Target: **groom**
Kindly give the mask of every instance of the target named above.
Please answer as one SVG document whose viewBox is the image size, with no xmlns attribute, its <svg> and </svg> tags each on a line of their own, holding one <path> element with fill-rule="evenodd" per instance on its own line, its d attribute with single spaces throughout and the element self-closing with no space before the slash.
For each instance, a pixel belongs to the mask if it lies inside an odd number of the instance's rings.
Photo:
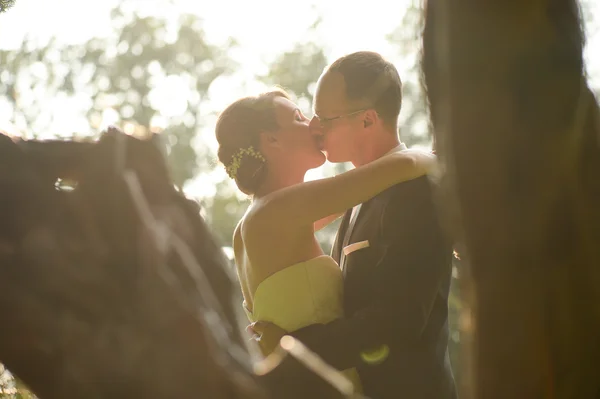
<svg viewBox="0 0 600 399">
<path fill-rule="evenodd" d="M 330 364 L 340 370 L 357 367 L 365 394 L 372 399 L 402 398 L 429 399 L 455 399 L 456 391 L 448 355 L 448 298 L 451 273 L 451 246 L 441 227 L 433 202 L 431 184 L 427 175 L 395 186 L 365 203 L 347 211 L 341 223 L 332 252 L 333 256 L 343 270 L 345 318 L 327 324 L 313 325 L 288 333 L 300 340 Z M 397 136 L 397 122 L 402 102 L 401 81 L 396 68 L 377 53 L 357 52 L 336 60 L 319 79 L 314 100 L 315 115 L 310 127 L 321 142 L 329 162 L 351 162 L 358 167 L 391 152 L 406 149 Z M 267 322 L 258 322 L 252 328 L 265 341 L 277 340 L 286 332 Z"/>
</svg>

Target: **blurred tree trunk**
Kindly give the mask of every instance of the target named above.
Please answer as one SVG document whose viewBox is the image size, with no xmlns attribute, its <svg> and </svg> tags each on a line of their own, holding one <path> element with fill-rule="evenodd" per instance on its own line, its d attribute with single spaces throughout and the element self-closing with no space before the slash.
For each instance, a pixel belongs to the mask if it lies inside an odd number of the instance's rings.
<svg viewBox="0 0 600 399">
<path fill-rule="evenodd" d="M 446 167 L 452 213 L 460 222 L 457 230 L 469 276 L 466 323 L 473 340 L 469 348 L 468 373 L 472 386 L 462 396 L 487 399 L 572 398 L 598 398 L 600 394 L 600 178 L 600 120 L 596 101 L 586 84 L 583 69 L 580 18 L 576 2 L 567 0 L 518 1 L 514 0 L 431 0 L 426 9 L 423 67 L 435 130 L 437 151 Z"/>
<path fill-rule="evenodd" d="M 150 143 L 112 132 L 103 136 L 97 144 L 60 142 L 49 143 L 15 142 L 0 134 L 0 313 L 3 318 L 0 333 L 0 360 L 43 399 L 96 398 L 262 398 L 251 371 L 251 365 L 237 325 L 232 301 L 237 290 L 226 272 L 221 250 L 204 225 L 196 207 L 175 190 L 159 151 Z M 78 183 L 74 190 L 57 190 L 53 184 L 57 177 L 75 177 Z"/>
</svg>

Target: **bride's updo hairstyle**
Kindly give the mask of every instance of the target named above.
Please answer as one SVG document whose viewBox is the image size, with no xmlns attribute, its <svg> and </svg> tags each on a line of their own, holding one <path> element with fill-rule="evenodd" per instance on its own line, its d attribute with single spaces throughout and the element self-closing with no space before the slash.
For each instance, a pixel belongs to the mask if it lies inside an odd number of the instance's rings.
<svg viewBox="0 0 600 399">
<path fill-rule="evenodd" d="M 288 94 L 282 90 L 274 90 L 255 96 L 242 98 L 229 105 L 218 117 L 215 133 L 219 145 L 218 158 L 225 167 L 230 178 L 234 179 L 239 189 L 246 194 L 253 195 L 266 178 L 268 165 L 260 150 L 260 132 L 275 131 L 279 128 L 275 112 L 274 99 L 278 97 L 289 98 Z"/>
</svg>

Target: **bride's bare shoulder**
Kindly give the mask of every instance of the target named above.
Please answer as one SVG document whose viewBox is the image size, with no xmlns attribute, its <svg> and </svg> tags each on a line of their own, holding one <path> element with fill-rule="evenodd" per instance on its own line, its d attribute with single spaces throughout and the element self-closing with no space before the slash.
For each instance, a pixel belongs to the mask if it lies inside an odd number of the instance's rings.
<svg viewBox="0 0 600 399">
<path fill-rule="evenodd" d="M 236 232 L 242 240 L 246 241 L 257 235 L 263 234 L 263 231 L 267 229 L 273 223 L 269 220 L 267 212 L 265 212 L 265 203 L 262 198 L 259 200 L 255 200 L 247 210 L 245 214 L 236 227 Z"/>
<path fill-rule="evenodd" d="M 253 228 L 262 224 L 271 222 L 269 212 L 278 198 L 285 194 L 286 189 L 284 188 L 273 192 L 262 197 L 254 200 L 246 212 L 243 219 L 243 226 L 244 230 L 248 228 Z"/>
</svg>

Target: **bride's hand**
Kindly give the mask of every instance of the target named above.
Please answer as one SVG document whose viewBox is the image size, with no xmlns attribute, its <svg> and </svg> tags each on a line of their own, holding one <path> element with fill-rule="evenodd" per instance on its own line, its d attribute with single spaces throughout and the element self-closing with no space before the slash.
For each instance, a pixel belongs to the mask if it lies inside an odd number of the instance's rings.
<svg viewBox="0 0 600 399">
<path fill-rule="evenodd" d="M 264 321 L 257 321 L 249 326 L 247 329 L 253 333 L 253 338 L 259 345 L 263 354 L 267 355 L 273 352 L 279 344 L 281 338 L 287 334 L 287 332 L 275 324 Z"/>
</svg>

